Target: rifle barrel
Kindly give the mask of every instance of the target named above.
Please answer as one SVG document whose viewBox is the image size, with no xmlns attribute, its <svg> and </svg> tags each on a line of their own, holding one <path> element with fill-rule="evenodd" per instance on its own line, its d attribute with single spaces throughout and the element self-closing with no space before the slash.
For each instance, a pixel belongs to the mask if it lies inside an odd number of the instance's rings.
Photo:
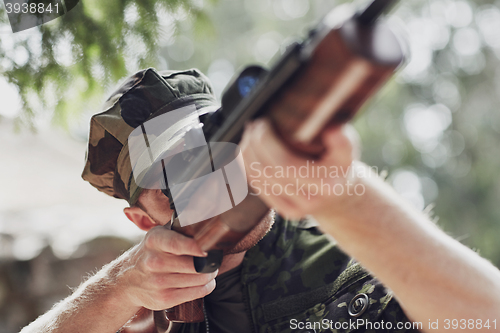
<svg viewBox="0 0 500 333">
<path fill-rule="evenodd" d="M 357 18 L 359 23 L 366 25 L 370 25 L 374 23 L 381 14 L 390 9 L 390 7 L 397 1 L 393 0 L 374 0 L 368 6 Z"/>
</svg>

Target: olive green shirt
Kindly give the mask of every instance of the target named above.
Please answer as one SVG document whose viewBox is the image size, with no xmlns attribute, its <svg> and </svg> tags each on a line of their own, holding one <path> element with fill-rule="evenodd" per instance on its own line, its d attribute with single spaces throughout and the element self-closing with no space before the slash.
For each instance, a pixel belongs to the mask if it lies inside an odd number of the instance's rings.
<svg viewBox="0 0 500 333">
<path fill-rule="evenodd" d="M 278 215 L 271 231 L 255 246 L 248 250 L 240 267 L 231 272 L 226 276 L 221 275 L 221 285 L 217 285 L 215 297 L 208 300 L 208 332 L 253 332 L 257 333 L 326 332 L 348 333 L 353 332 L 416 332 L 417 330 L 410 328 L 408 320 L 392 293 L 355 261 L 340 250 L 332 238 L 324 234 L 312 224 L 307 221 L 295 222 L 286 220 Z M 207 331 L 206 323 L 185 324 L 180 332 L 198 333 Z M 239 268 L 241 289 L 236 281 Z M 219 309 L 216 304 L 220 299 L 224 302 Z M 229 291 L 223 291 L 222 285 Z"/>
</svg>

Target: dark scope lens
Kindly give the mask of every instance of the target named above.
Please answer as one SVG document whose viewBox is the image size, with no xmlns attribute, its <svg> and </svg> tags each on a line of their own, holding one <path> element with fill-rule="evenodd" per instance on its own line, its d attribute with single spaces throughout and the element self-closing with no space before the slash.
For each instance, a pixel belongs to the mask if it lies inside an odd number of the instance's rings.
<svg viewBox="0 0 500 333">
<path fill-rule="evenodd" d="M 239 92 L 242 97 L 246 97 L 247 96 L 258 81 L 258 78 L 251 76 L 244 76 L 238 79 L 238 88 Z"/>
</svg>

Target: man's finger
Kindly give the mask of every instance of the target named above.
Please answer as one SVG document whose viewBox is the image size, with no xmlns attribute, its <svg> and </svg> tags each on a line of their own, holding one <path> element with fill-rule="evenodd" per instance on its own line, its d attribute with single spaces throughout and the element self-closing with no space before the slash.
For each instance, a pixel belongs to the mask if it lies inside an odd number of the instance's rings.
<svg viewBox="0 0 500 333">
<path fill-rule="evenodd" d="M 144 260 L 145 271 L 149 272 L 158 273 L 184 273 L 195 274 L 196 272 L 194 266 L 193 257 L 188 255 L 184 255 L 180 256 L 162 252 L 152 252 L 147 254 L 147 256 Z"/>
<path fill-rule="evenodd" d="M 359 137 L 354 128 L 350 125 L 344 125 L 344 126 L 327 129 L 323 135 L 323 141 L 326 147 L 326 151 L 321 160 L 322 163 L 328 164 L 332 163 L 341 166 L 346 166 L 351 164 L 354 154 L 360 154 L 359 147 Z"/>
<path fill-rule="evenodd" d="M 202 286 L 191 287 L 175 289 L 170 289 L 166 290 L 164 296 L 166 301 L 171 302 L 175 304 L 179 304 L 194 300 L 200 298 L 204 297 L 212 292 L 215 289 L 216 283 L 214 278 L 210 282 Z"/>
<path fill-rule="evenodd" d="M 298 166 L 303 164 L 303 158 L 291 153 L 289 147 L 287 147 L 275 133 L 267 119 L 258 119 L 253 122 L 249 128 L 249 136 L 254 140 L 250 144 L 254 151 L 258 159 L 269 165 L 276 165 L 276 162 L 280 162 L 280 166 L 294 165 Z"/>
<path fill-rule="evenodd" d="M 175 289 L 178 288 L 185 288 L 190 287 L 203 286 L 207 284 L 217 276 L 218 271 L 204 274 L 201 273 L 191 274 L 167 274 L 157 273 L 151 274 L 150 279 L 151 289 L 162 289 L 166 287 Z"/>
<path fill-rule="evenodd" d="M 179 233 L 159 226 L 150 230 L 146 236 L 145 241 L 146 247 L 168 253 L 179 255 L 206 256 L 194 239 L 190 238 Z"/>
</svg>

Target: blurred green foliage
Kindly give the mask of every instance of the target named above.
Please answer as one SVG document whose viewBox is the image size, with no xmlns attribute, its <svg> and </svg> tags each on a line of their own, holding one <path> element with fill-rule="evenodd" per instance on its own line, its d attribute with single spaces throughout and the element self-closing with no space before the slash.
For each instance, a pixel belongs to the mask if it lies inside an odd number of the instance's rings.
<svg viewBox="0 0 500 333">
<path fill-rule="evenodd" d="M 407 67 L 399 72 L 367 106 L 354 123 L 361 135 L 363 143 L 363 161 L 389 173 L 388 179 L 398 192 L 421 209 L 433 203 L 437 224 L 500 267 L 500 243 L 496 240 L 500 234 L 500 178 L 495 174 L 500 168 L 500 114 L 497 109 L 500 93 L 500 10 L 493 0 L 409 0 L 400 3 L 391 14 L 391 22 L 397 31 L 406 31 L 412 56 Z M 18 64 L 12 57 L 15 53 L 0 47 L 1 74 L 19 88 L 25 104 L 23 117 L 30 119 L 38 112 L 56 111 L 54 118 L 72 128 L 71 114 L 79 115 L 97 111 L 97 104 L 118 80 L 142 67 L 155 66 L 161 69 L 199 68 L 210 77 L 219 96 L 228 80 L 244 65 L 251 63 L 268 64 L 292 42 L 303 35 L 329 10 L 342 2 L 330 0 L 220 0 L 215 3 L 207 3 L 202 0 L 145 0 L 136 2 L 121 0 L 83 0 L 76 8 L 61 18 L 38 28 L 39 33 L 15 39 L 15 47 L 25 48 L 28 53 L 27 61 Z M 0 19 L 7 19 L 0 6 Z"/>
<path fill-rule="evenodd" d="M 61 125 L 67 124 L 68 116 L 80 112 L 90 99 L 102 99 L 102 87 L 115 82 L 130 73 L 129 67 L 131 63 L 138 67 L 145 67 L 157 64 L 159 44 L 163 27 L 160 20 L 168 18 L 171 24 L 169 28 L 175 29 L 178 16 L 206 26 L 208 22 L 205 13 L 191 0 L 149 0 L 133 1 L 129 0 L 111 1 L 85 0 L 79 2 L 77 6 L 62 17 L 51 22 L 25 31 L 10 35 L 4 33 L 0 47 L 0 74 L 18 88 L 23 105 L 22 121 L 26 124 L 30 124 L 37 113 L 55 112 L 53 119 Z M 5 25 L 9 22 L 3 4 L 0 8 L 0 22 Z"/>
</svg>

